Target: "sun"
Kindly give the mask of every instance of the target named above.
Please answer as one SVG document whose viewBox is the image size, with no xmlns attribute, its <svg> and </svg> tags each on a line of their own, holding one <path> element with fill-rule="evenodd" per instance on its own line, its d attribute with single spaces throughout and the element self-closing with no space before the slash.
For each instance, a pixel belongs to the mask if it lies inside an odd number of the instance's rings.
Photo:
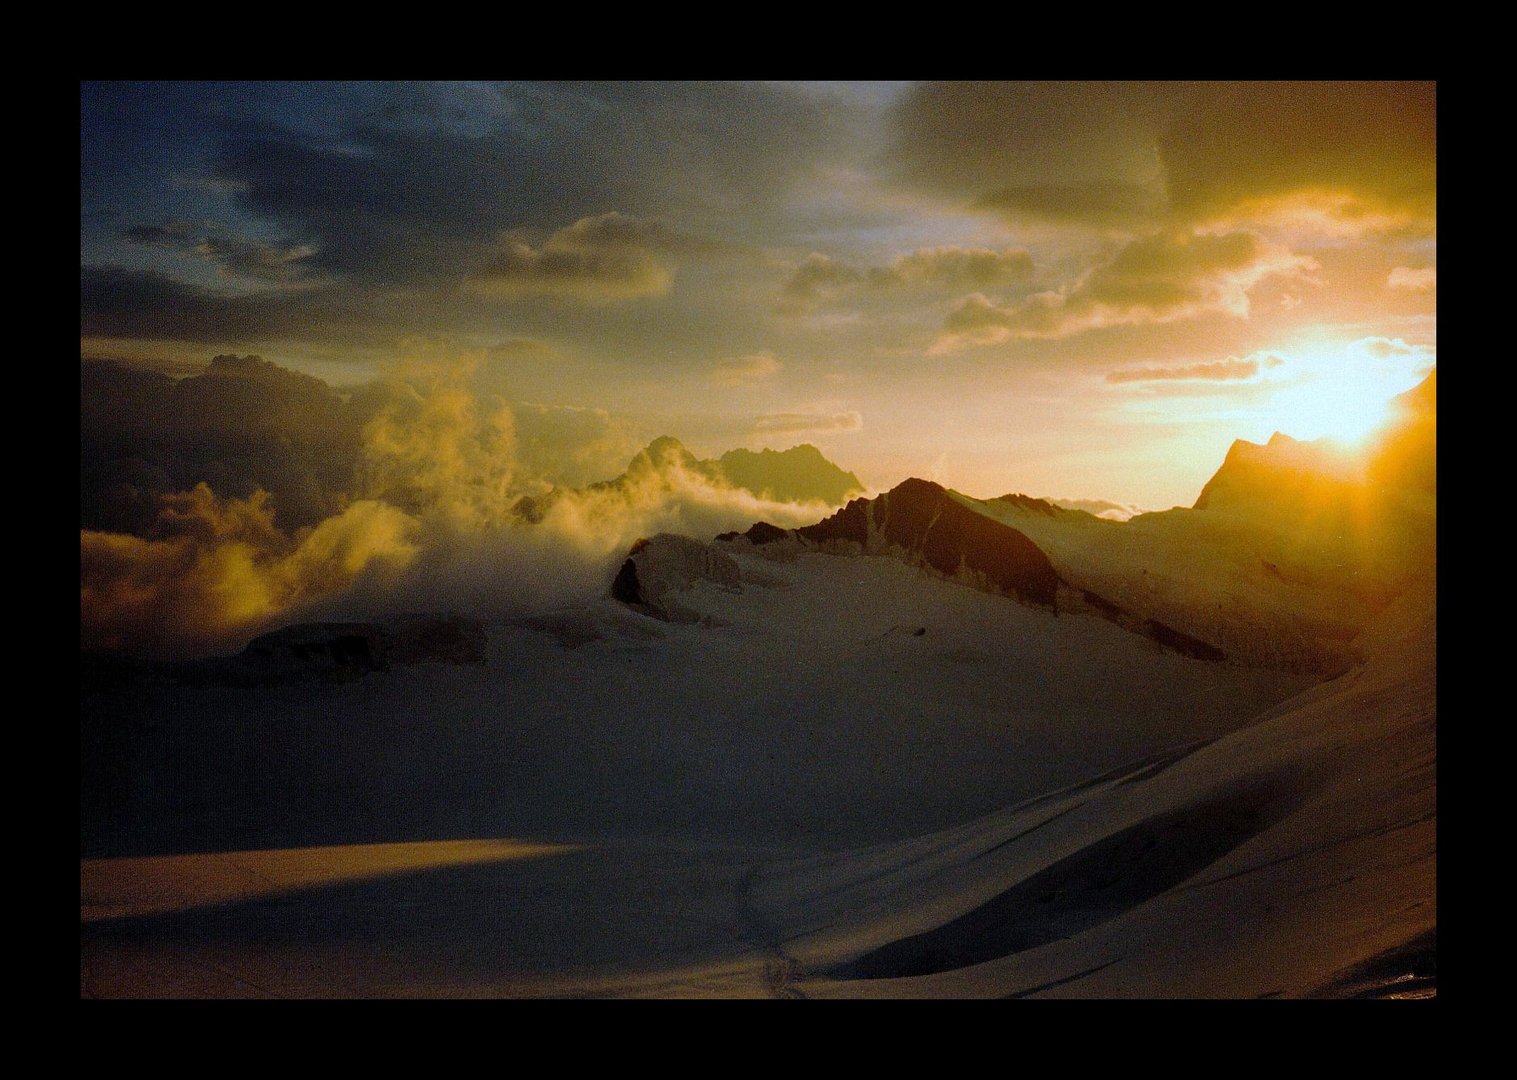
<svg viewBox="0 0 1517 1080">
<path fill-rule="evenodd" d="M 1345 380 L 1315 381 L 1281 392 L 1277 404 L 1277 430 L 1303 441 L 1327 437 L 1350 446 L 1360 446 L 1383 426 L 1389 414 L 1389 398 L 1394 395 L 1376 386 Z"/>
<path fill-rule="evenodd" d="M 1376 350 L 1384 352 L 1384 338 L 1346 343 L 1332 343 L 1292 351 L 1279 369 L 1280 379 L 1269 408 L 1274 429 L 1301 441 L 1329 438 L 1350 447 L 1360 447 L 1385 426 L 1391 414 L 1391 399 L 1413 386 L 1426 373 L 1415 371 L 1409 357 L 1376 355 Z"/>
</svg>

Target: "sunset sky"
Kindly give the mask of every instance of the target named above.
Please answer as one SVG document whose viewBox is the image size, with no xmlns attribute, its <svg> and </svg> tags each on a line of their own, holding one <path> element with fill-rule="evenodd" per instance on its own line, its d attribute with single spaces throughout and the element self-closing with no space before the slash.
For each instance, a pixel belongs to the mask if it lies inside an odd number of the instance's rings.
<svg viewBox="0 0 1517 1080">
<path fill-rule="evenodd" d="M 919 475 L 983 497 L 1014 491 L 1160 507 L 1191 503 L 1234 439 L 1358 433 L 1386 399 L 1421 380 L 1436 358 L 1436 104 L 1433 84 L 1136 83 L 105 84 L 81 87 L 81 353 L 190 374 L 219 353 L 250 353 L 348 388 L 417 358 L 468 364 L 476 392 L 585 422 L 564 427 L 606 441 L 608 461 L 658 434 L 675 434 L 699 454 L 810 442 L 876 489 Z"/>
</svg>

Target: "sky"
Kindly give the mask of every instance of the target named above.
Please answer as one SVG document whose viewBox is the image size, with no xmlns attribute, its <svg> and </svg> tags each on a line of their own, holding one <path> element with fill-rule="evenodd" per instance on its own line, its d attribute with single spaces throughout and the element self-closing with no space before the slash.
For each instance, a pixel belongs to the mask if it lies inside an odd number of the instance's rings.
<svg viewBox="0 0 1517 1080">
<path fill-rule="evenodd" d="M 662 433 L 679 437 L 699 455 L 810 442 L 877 491 L 915 474 L 984 498 L 1014 491 L 1151 508 L 1191 504 L 1234 440 L 1361 434 L 1387 399 L 1419 382 L 1436 362 L 1436 95 L 1433 83 L 173 83 L 81 85 L 81 352 L 186 376 L 221 354 L 253 354 L 345 390 L 423 364 L 450 366 L 468 393 L 543 419 L 536 451 L 606 461 Z"/>
</svg>

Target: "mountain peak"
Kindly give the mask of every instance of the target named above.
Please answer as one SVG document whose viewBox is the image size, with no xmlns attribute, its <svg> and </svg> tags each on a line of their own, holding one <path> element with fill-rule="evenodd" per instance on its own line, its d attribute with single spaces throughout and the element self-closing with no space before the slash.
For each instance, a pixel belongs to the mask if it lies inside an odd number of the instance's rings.
<svg viewBox="0 0 1517 1080">
<path fill-rule="evenodd" d="M 694 471 L 701 471 L 701 462 L 676 438 L 666 435 L 656 438 L 634 456 L 629 463 L 626 471 L 627 475 L 639 475 L 651 472 L 661 473 L 673 467 Z"/>
<path fill-rule="evenodd" d="M 667 435 L 663 435 L 652 440 L 644 449 L 643 453 L 653 456 L 669 453 L 689 452 L 683 443 L 675 437 Z"/>
<path fill-rule="evenodd" d="M 714 464 L 729 483 L 745 489 L 762 498 L 802 502 L 818 501 L 831 505 L 841 504 L 851 497 L 863 493 L 864 487 L 856 475 L 830 462 L 815 445 L 802 444 L 783 451 L 736 449 L 724 453 Z"/>
<path fill-rule="evenodd" d="M 1431 418 L 1436 416 L 1436 368 L 1434 368 L 1420 384 L 1392 399 L 1391 404 L 1393 410 L 1398 413 L 1418 418 Z"/>
</svg>

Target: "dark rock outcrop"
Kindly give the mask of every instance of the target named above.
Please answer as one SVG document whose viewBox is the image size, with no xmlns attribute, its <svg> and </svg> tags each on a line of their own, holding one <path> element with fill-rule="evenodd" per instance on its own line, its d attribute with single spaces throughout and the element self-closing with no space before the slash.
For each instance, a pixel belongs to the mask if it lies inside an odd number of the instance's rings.
<svg viewBox="0 0 1517 1080">
<path fill-rule="evenodd" d="M 681 601 L 681 595 L 700 582 L 708 582 L 726 591 L 741 591 L 741 572 L 736 562 L 720 549 L 689 537 L 665 533 L 635 542 L 614 578 L 610 591 L 613 598 L 644 614 L 669 622 L 687 623 L 704 621 L 702 614 Z"/>
<path fill-rule="evenodd" d="M 485 662 L 487 637 L 483 624 L 461 615 L 403 615 L 381 622 L 322 622 L 291 625 L 256 637 L 236 656 L 161 663 L 145 662 L 147 666 L 137 674 L 139 681 L 164 682 L 197 685 L 265 686 L 324 681 L 344 682 L 393 667 L 427 663 L 473 664 Z"/>
<path fill-rule="evenodd" d="M 1054 607 L 1060 578 L 1045 554 L 1021 532 L 962 505 L 937 483 L 911 478 L 874 500 L 856 499 L 825 521 L 796 530 L 797 535 L 817 544 L 840 540 L 859 544 L 865 550 L 895 549 L 946 575 L 981 579 L 989 589 L 1031 604 Z"/>
<path fill-rule="evenodd" d="M 731 542 L 739 538 L 745 538 L 756 546 L 763 545 L 785 540 L 791 535 L 789 530 L 771 524 L 760 520 L 743 533 L 733 531 L 721 534 L 715 538 L 719 541 Z"/>
</svg>

